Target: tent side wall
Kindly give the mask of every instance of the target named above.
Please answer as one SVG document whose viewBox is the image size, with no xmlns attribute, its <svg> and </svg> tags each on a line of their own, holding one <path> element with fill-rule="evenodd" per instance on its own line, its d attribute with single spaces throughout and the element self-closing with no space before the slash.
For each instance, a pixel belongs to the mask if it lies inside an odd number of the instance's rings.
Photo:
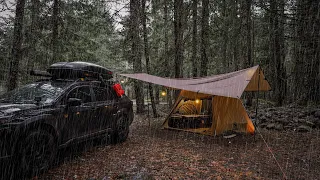
<svg viewBox="0 0 320 180">
<path fill-rule="evenodd" d="M 270 85 L 266 79 L 263 72 L 259 66 L 258 70 L 256 70 L 245 89 L 245 91 L 270 91 L 271 89 Z"/>
<path fill-rule="evenodd" d="M 229 130 L 231 130 L 239 132 L 243 132 L 254 133 L 254 126 L 245 109 L 240 99 L 224 97 L 220 96 L 214 96 L 212 106 L 213 110 L 213 114 L 214 122 L 211 129 L 215 130 L 215 134 L 217 135 Z"/>
</svg>

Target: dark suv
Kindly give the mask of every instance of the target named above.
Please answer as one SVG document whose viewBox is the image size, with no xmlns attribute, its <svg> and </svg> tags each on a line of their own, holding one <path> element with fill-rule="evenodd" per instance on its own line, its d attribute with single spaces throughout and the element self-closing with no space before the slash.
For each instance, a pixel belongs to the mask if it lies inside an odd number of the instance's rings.
<svg viewBox="0 0 320 180">
<path fill-rule="evenodd" d="M 81 62 L 73 62 L 69 63 L 57 63 L 52 65 L 45 73 L 33 72 L 33 75 L 46 76 L 46 78 L 14 90 L 5 94 L 0 97 L 0 164 L 2 161 L 2 171 L 9 166 L 3 163 L 7 158 L 17 162 L 22 171 L 34 174 L 42 171 L 48 168 L 55 158 L 58 149 L 76 143 L 84 141 L 103 137 L 107 138 L 114 143 L 126 141 L 129 131 L 129 126 L 133 120 L 132 101 L 125 95 L 120 85 L 111 80 L 112 72 L 100 66 L 94 64 Z"/>
</svg>

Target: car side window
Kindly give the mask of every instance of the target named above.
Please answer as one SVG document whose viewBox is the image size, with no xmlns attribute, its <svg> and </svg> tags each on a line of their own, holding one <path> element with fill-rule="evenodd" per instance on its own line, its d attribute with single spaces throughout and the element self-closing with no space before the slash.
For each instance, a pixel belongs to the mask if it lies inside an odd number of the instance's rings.
<svg viewBox="0 0 320 180">
<path fill-rule="evenodd" d="M 96 101 L 104 101 L 111 100 L 115 99 L 115 95 L 112 91 L 112 89 L 108 88 L 95 87 L 94 90 Z"/>
<path fill-rule="evenodd" d="M 92 102 L 92 100 L 89 86 L 81 86 L 83 87 L 79 87 L 72 90 L 68 95 L 66 99 L 73 98 L 81 99 L 83 104 L 84 103 Z"/>
</svg>

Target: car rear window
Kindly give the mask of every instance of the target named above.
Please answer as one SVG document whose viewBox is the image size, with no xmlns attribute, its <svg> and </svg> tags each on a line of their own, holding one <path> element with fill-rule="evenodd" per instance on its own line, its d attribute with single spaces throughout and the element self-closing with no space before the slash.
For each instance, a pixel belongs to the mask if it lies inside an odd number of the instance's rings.
<svg viewBox="0 0 320 180">
<path fill-rule="evenodd" d="M 99 87 L 95 87 L 94 90 L 96 101 L 103 101 L 112 100 L 116 98 L 116 94 L 115 93 L 112 89 L 108 88 Z"/>
<path fill-rule="evenodd" d="M 86 103 L 91 102 L 91 95 L 89 86 L 81 86 L 83 87 L 79 87 L 71 91 L 68 95 L 67 99 L 72 98 L 74 98 L 81 99 L 83 103 Z"/>
</svg>

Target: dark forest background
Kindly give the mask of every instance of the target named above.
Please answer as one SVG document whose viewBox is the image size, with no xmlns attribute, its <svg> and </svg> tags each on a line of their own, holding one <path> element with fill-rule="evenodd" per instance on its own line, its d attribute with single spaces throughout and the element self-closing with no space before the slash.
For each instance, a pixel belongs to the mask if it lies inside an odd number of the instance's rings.
<svg viewBox="0 0 320 180">
<path fill-rule="evenodd" d="M 0 4 L 2 13 L 0 21 L 0 56 L 1 70 L 0 77 L 2 89 L 13 89 L 30 81 L 28 72 L 33 69 L 44 69 L 54 62 L 63 61 L 84 61 L 96 63 L 120 72 L 144 72 L 163 77 L 197 77 L 230 72 L 260 64 L 273 90 L 268 93 L 264 93 L 261 97 L 276 105 L 282 105 L 294 103 L 305 105 L 319 103 L 320 96 L 320 0 L 140 0 L 124 0 L 120 1 L 110 0 L 29 0 L 6 1 L 1 0 Z M 142 83 L 137 81 L 134 86 L 138 106 L 144 101 Z M 158 101 L 161 87 L 148 85 L 148 89 L 152 100 Z M 143 110 L 143 106 L 138 107 L 138 112 Z"/>
</svg>

